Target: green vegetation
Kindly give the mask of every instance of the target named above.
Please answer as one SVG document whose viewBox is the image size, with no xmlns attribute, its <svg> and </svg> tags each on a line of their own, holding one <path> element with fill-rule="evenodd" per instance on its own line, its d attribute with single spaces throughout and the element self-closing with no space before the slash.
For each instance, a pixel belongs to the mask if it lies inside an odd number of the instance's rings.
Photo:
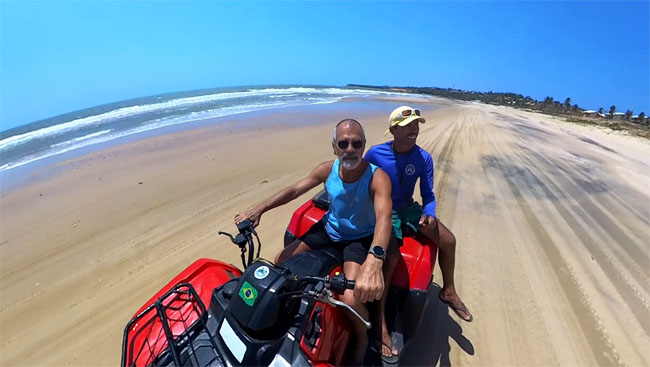
<svg viewBox="0 0 650 367">
<path fill-rule="evenodd" d="M 613 104 L 610 108 L 610 109 L 607 116 L 608 116 L 609 119 L 612 119 L 614 114 L 616 111 L 616 106 L 614 105 Z"/>
<path fill-rule="evenodd" d="M 427 87 L 401 87 L 348 84 L 348 87 L 360 88 L 432 95 L 447 98 L 466 101 L 477 101 L 488 104 L 508 106 L 547 114 L 562 118 L 567 121 L 583 124 L 604 126 L 616 130 L 623 130 L 635 135 L 650 138 L 649 120 L 643 111 L 637 116 L 633 116 L 633 111 L 627 110 L 625 114 L 616 114 L 616 106 L 612 105 L 606 115 L 602 106 L 597 112 L 589 113 L 575 104 L 571 106 L 572 98 L 566 98 L 563 104 L 549 95 L 542 101 L 538 101 L 528 96 L 512 93 L 467 91 L 449 88 Z"/>
</svg>

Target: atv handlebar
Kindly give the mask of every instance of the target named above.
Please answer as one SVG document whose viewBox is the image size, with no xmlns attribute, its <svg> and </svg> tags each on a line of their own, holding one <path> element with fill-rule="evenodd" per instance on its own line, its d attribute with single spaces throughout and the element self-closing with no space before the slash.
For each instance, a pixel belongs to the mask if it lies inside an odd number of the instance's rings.
<svg viewBox="0 0 650 367">
<path fill-rule="evenodd" d="M 370 330 L 372 324 L 366 320 L 353 308 L 347 304 L 334 298 L 332 291 L 342 295 L 346 289 L 354 289 L 355 285 L 355 280 L 348 280 L 342 273 L 338 272 L 332 277 L 328 276 L 323 277 L 309 276 L 304 277 L 298 280 L 297 288 L 300 288 L 302 283 L 317 283 L 322 282 L 323 286 L 320 290 L 303 291 L 295 292 L 289 292 L 289 294 L 304 296 L 310 296 L 334 306 L 339 306 L 345 308 L 355 316 Z M 219 231 L 219 235 L 225 235 L 229 237 L 233 243 L 240 247 L 242 262 L 245 269 L 252 264 L 254 259 L 253 255 L 255 247 L 253 235 L 257 238 L 258 245 L 257 256 L 258 258 L 261 248 L 261 243 L 252 223 L 250 220 L 244 220 L 236 224 L 240 233 L 233 237 L 230 233 Z M 248 250 L 248 259 L 245 255 Z"/>
<path fill-rule="evenodd" d="M 242 262 L 244 269 L 253 262 L 254 258 L 255 243 L 253 239 L 253 234 L 257 240 L 258 244 L 257 249 L 257 257 L 259 257 L 261 248 L 261 242 L 255 230 L 252 222 L 246 219 L 236 224 L 240 233 L 234 237 L 229 233 L 221 231 L 218 232 L 219 235 L 225 235 L 229 237 L 233 243 L 240 247 Z M 245 255 L 248 250 L 248 259 Z"/>
<path fill-rule="evenodd" d="M 338 294 L 342 294 L 347 289 L 354 289 L 355 285 L 355 280 L 348 280 L 345 275 L 337 271 L 333 277 L 327 276 L 323 277 L 309 276 L 304 277 L 299 280 L 299 284 L 309 282 L 323 282 L 325 287 L 326 288 L 332 290 Z"/>
</svg>

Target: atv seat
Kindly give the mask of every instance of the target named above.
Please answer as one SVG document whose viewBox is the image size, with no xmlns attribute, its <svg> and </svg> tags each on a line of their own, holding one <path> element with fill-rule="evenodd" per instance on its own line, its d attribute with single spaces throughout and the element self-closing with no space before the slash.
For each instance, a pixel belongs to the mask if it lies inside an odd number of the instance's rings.
<svg viewBox="0 0 650 367">
<path fill-rule="evenodd" d="M 286 268 L 299 277 L 312 276 L 323 276 L 328 275 L 335 266 L 344 263 L 340 252 L 329 248 L 323 248 L 325 249 L 314 250 L 303 252 L 295 255 L 278 264 L 278 266 Z"/>
<path fill-rule="evenodd" d="M 390 283 L 404 289 L 426 290 L 431 281 L 437 253 L 437 246 L 429 239 L 419 234 L 406 231 L 402 246 L 400 248 L 401 255 L 392 279 Z M 284 240 L 287 246 L 308 231 L 311 226 L 320 220 L 329 207 L 329 198 L 327 192 L 323 189 L 314 196 L 312 200 L 307 201 L 294 212 L 286 232 Z"/>
</svg>

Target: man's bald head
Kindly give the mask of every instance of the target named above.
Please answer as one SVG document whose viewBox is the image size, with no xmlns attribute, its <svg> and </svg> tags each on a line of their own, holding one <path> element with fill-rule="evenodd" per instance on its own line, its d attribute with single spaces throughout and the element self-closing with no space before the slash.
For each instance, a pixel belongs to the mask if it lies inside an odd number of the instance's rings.
<svg viewBox="0 0 650 367">
<path fill-rule="evenodd" d="M 365 133 L 362 126 L 361 125 L 357 120 L 351 119 L 344 119 L 339 122 L 336 126 L 334 130 L 333 138 L 333 142 L 337 142 L 337 137 L 339 133 L 339 129 L 358 129 L 361 135 L 363 141 L 365 142 L 366 138 L 365 137 Z"/>
</svg>

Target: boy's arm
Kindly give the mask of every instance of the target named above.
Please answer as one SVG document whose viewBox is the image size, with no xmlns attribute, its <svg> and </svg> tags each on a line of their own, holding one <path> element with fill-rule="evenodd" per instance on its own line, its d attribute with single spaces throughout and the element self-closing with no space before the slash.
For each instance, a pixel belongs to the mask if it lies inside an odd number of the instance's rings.
<svg viewBox="0 0 650 367">
<path fill-rule="evenodd" d="M 433 175 L 434 171 L 433 159 L 430 156 L 424 160 L 424 169 L 420 177 L 420 192 L 422 197 L 423 207 L 423 213 L 419 224 L 424 226 L 435 223 L 436 219 L 436 201 L 433 189 L 434 181 Z"/>
</svg>

